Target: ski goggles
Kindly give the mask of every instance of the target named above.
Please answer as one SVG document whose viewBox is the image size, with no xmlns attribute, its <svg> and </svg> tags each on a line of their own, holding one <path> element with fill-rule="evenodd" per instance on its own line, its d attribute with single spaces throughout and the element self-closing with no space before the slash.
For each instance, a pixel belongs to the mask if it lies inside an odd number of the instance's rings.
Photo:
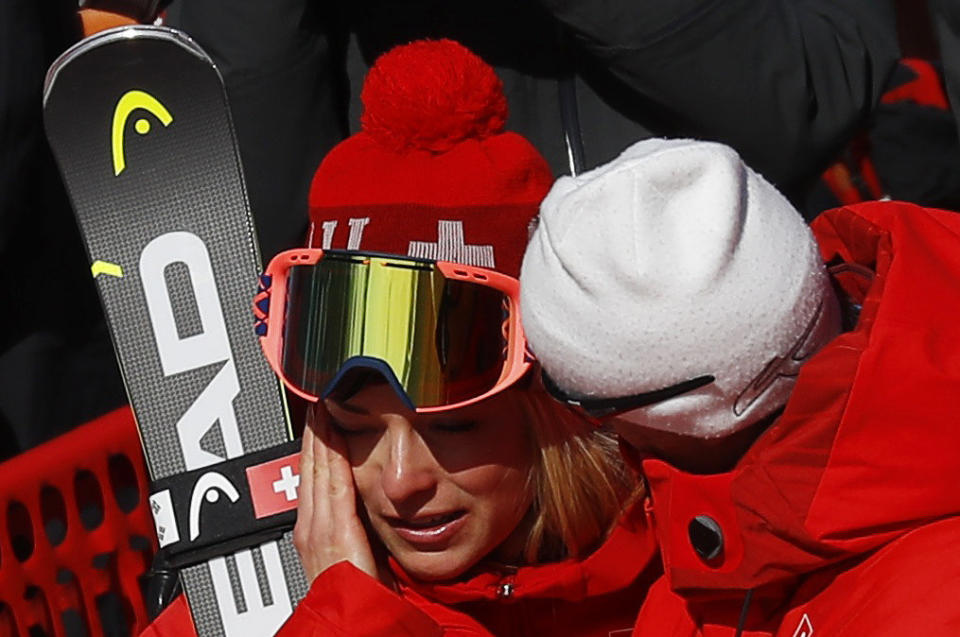
<svg viewBox="0 0 960 637">
<path fill-rule="evenodd" d="M 362 252 L 296 248 L 274 256 L 260 281 L 260 289 L 254 303 L 256 328 L 266 359 L 291 392 L 313 402 L 325 398 L 345 399 L 376 374 L 391 385 L 409 409 L 422 413 L 452 409 L 478 402 L 519 381 L 532 366 L 532 357 L 528 355 L 519 316 L 519 285 L 516 279 L 491 270 L 440 261 Z"/>
</svg>

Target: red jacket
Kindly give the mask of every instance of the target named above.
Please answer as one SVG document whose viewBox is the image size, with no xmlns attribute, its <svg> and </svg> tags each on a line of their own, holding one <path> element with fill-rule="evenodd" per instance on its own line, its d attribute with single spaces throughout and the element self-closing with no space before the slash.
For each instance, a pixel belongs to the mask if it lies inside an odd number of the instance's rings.
<svg viewBox="0 0 960 637">
<path fill-rule="evenodd" d="M 960 394 L 960 215 L 899 203 L 871 203 L 830 211 L 813 223 L 825 259 L 863 265 L 876 273 L 871 284 L 858 287 L 857 277 L 839 277 L 864 306 L 856 329 L 840 336 L 805 365 L 785 411 L 730 473 L 710 476 L 687 475 L 656 459 L 642 462 L 652 495 L 652 509 L 665 572 L 642 601 L 652 546 L 634 510 L 635 526 L 619 530 L 598 552 L 585 561 L 520 570 L 511 599 L 496 598 L 501 579 L 491 574 L 447 588 L 416 589 L 405 583 L 399 596 L 344 563 L 324 572 L 283 630 L 281 635 L 485 635 L 604 635 L 622 625 L 644 601 L 632 634 L 643 637 L 733 637 L 749 590 L 744 637 L 960 636 Z M 723 549 L 717 558 L 704 563 L 691 545 L 690 522 L 699 515 L 709 516 L 722 531 Z M 189 635 L 189 617 L 181 599 L 151 627 L 150 637 Z"/>
<path fill-rule="evenodd" d="M 644 502 L 633 505 L 601 547 L 585 559 L 521 568 L 510 576 L 488 571 L 461 582 L 429 585 L 415 583 L 393 564 L 400 590 L 397 594 L 346 562 L 335 565 L 317 577 L 289 620 L 278 633 L 279 637 L 459 637 L 495 635 L 499 637 L 538 635 L 589 637 L 628 636 L 650 584 L 660 572 L 653 535 L 647 520 Z M 143 633 L 141 637 L 183 637 L 196 634 L 182 595 Z"/>
<path fill-rule="evenodd" d="M 909 204 L 876 202 L 837 209 L 820 216 L 813 224 L 825 261 L 863 265 L 876 273 L 871 284 L 847 273 L 839 278 L 864 306 L 855 329 L 838 337 L 804 366 L 784 413 L 757 441 L 730 474 L 689 475 L 651 458 L 642 463 L 652 496 L 654 522 L 664 563 L 664 575 L 652 588 L 638 618 L 634 635 L 664 637 L 733 637 L 748 593 L 752 590 L 743 637 L 960 636 L 960 214 L 924 209 Z M 707 563 L 694 549 L 689 526 L 696 516 L 710 516 L 722 533 L 722 553 Z"/>
</svg>

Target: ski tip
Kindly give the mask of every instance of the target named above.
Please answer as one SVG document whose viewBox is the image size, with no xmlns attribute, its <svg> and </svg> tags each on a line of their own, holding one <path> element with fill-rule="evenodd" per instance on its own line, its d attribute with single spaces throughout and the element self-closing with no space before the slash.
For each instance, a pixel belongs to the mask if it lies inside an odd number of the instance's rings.
<svg viewBox="0 0 960 637">
<path fill-rule="evenodd" d="M 115 43 L 134 40 L 162 40 L 174 43 L 204 61 L 216 67 L 212 59 L 195 41 L 183 32 L 169 27 L 149 25 L 126 25 L 102 31 L 85 38 L 73 45 L 58 57 L 50 66 L 45 77 L 43 93 L 43 102 L 45 106 L 59 74 L 72 60 L 90 50 Z"/>
</svg>

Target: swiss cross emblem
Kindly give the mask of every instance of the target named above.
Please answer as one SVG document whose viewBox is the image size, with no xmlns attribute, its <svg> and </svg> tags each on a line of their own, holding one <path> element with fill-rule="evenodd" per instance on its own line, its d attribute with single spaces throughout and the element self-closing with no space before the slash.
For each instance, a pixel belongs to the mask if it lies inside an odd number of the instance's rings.
<svg viewBox="0 0 960 637">
<path fill-rule="evenodd" d="M 273 489 L 275 493 L 283 493 L 288 501 L 296 500 L 298 496 L 297 490 L 300 485 L 300 475 L 294 475 L 291 465 L 283 465 L 280 469 L 280 479 L 273 482 Z"/>
<path fill-rule="evenodd" d="M 438 238 L 436 242 L 413 241 L 409 242 L 408 255 L 414 257 L 451 262 L 493 269 L 495 265 L 494 256 L 494 249 L 492 245 L 469 245 L 465 243 L 463 221 L 438 220 Z"/>
<path fill-rule="evenodd" d="M 298 453 L 247 468 L 246 472 L 255 516 L 258 519 L 294 509 L 297 505 L 301 478 L 299 474 L 299 453 Z"/>
</svg>

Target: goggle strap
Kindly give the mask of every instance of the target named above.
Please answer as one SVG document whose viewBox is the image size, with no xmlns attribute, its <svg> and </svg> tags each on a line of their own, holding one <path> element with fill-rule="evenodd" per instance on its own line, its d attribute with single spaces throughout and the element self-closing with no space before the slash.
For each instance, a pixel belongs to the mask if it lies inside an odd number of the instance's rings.
<svg viewBox="0 0 960 637">
<path fill-rule="evenodd" d="M 555 382 L 544 371 L 542 374 L 543 384 L 548 393 L 558 400 L 579 407 L 595 417 L 601 417 L 614 415 L 652 405 L 681 395 L 714 382 L 716 377 L 710 375 L 706 375 L 678 383 L 671 386 L 635 395 L 621 397 L 593 399 L 585 398 L 579 399 L 571 397 L 558 387 Z"/>
</svg>

